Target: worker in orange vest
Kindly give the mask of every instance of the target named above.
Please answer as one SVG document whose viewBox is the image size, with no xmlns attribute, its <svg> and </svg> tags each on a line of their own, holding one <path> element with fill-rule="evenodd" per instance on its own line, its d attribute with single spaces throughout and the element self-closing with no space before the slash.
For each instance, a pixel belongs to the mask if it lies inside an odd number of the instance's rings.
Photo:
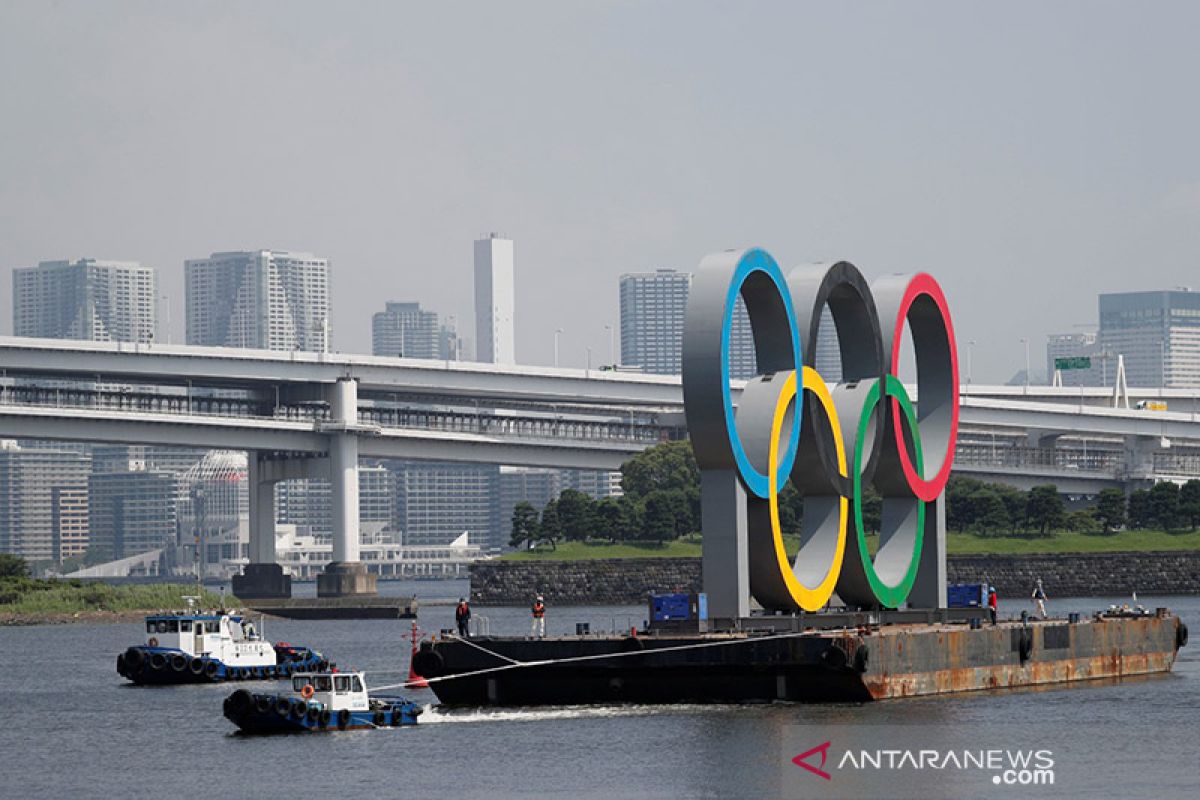
<svg viewBox="0 0 1200 800">
<path fill-rule="evenodd" d="M 465 598 L 461 598 L 456 608 L 455 615 L 459 637 L 469 638 L 469 624 L 471 616 L 471 610 Z"/>
<path fill-rule="evenodd" d="M 538 594 L 531 608 L 532 617 L 531 624 L 531 637 L 545 637 L 545 606 L 543 597 Z"/>
</svg>

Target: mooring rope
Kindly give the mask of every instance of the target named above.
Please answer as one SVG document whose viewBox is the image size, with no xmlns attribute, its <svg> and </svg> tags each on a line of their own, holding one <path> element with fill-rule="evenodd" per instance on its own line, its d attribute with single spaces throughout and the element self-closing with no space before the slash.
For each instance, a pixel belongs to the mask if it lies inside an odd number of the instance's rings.
<svg viewBox="0 0 1200 800">
<path fill-rule="evenodd" d="M 658 648 L 607 653 L 523 662 L 513 660 L 495 653 L 491 654 L 512 662 L 504 665 L 438 677 L 424 678 L 428 684 L 523 668 L 545 666 L 595 660 L 599 660 L 677 651 L 744 644 L 772 639 L 783 639 L 812 636 L 812 631 L 774 634 L 758 637 L 735 638 L 716 642 L 704 642 Z M 402 683 L 373 688 L 377 690 L 382 690 L 408 687 L 408 681 Z M 484 647 L 472 644 L 489 653 Z"/>
</svg>

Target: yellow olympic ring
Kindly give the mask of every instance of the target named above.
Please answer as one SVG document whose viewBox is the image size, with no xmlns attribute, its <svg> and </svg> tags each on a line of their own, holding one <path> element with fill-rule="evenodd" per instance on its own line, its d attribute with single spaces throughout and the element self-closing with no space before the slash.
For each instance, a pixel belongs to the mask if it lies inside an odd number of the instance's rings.
<svg viewBox="0 0 1200 800">
<path fill-rule="evenodd" d="M 842 568 L 849 515 L 849 503 L 847 497 L 839 496 L 839 516 L 837 544 L 829 570 L 816 587 L 806 587 L 796 576 L 788 560 L 784 545 L 780 520 L 776 474 L 779 464 L 779 442 L 787 412 L 797 395 L 796 376 L 794 370 L 786 378 L 776 403 L 771 430 L 768 463 L 769 508 L 774 550 L 781 576 L 794 602 L 805 611 L 817 611 L 824 607 L 832 595 Z M 810 366 L 802 366 L 802 389 L 811 392 L 819 401 L 828 418 L 835 443 L 838 471 L 843 478 L 848 476 L 846 453 L 842 432 L 835 405 L 824 379 Z"/>
</svg>

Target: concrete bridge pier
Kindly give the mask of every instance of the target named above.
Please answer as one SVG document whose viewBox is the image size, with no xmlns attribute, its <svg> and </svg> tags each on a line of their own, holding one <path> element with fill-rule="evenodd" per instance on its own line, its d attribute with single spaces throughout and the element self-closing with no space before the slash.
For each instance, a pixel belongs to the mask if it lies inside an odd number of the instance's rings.
<svg viewBox="0 0 1200 800">
<path fill-rule="evenodd" d="M 376 579 L 359 560 L 360 548 L 358 474 L 358 440 L 354 428 L 358 425 L 357 381 L 343 378 L 329 388 L 330 422 L 326 429 L 330 436 L 329 457 L 329 472 L 331 488 L 333 540 L 333 560 L 318 577 L 318 597 L 335 597 L 377 594 Z"/>
<path fill-rule="evenodd" d="M 248 455 L 248 477 L 250 526 L 249 561 L 242 574 L 232 577 L 232 589 L 235 596 L 246 599 L 291 598 L 291 578 L 277 562 L 275 535 L 275 484 L 279 479 L 273 472 L 268 453 L 250 451 Z"/>
</svg>

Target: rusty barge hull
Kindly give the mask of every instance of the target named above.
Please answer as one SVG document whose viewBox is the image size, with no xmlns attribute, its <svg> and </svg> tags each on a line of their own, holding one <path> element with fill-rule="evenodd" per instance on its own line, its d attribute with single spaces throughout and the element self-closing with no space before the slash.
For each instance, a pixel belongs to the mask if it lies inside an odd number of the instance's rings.
<svg viewBox="0 0 1200 800">
<path fill-rule="evenodd" d="M 1176 616 L 1165 615 L 1103 618 L 1074 622 L 1053 620 L 972 628 L 965 624 L 894 624 L 871 629 L 815 630 L 796 633 L 752 632 L 623 636 L 587 636 L 541 639 L 482 637 L 467 643 L 452 637 L 426 644 L 414 658 L 414 669 L 428 679 L 441 702 L 448 705 L 528 705 L 613 703 L 662 703 L 860 702 L 955 692 L 1024 687 L 1169 672 L 1188 631 Z"/>
</svg>

